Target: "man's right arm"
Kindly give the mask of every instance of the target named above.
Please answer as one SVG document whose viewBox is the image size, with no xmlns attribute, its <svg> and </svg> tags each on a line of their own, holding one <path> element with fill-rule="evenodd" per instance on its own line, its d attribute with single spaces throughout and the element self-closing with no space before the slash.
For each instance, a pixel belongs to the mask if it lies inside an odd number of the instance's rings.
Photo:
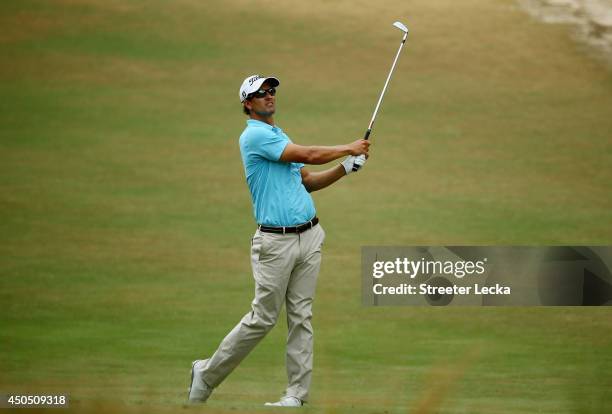
<svg viewBox="0 0 612 414">
<path fill-rule="evenodd" d="M 367 154 L 370 142 L 364 139 L 360 139 L 350 144 L 334 146 L 305 146 L 289 143 L 285 148 L 279 160 L 283 162 L 295 162 L 316 165 L 325 164 L 344 156 L 351 155 L 357 156 L 363 154 Z"/>
</svg>

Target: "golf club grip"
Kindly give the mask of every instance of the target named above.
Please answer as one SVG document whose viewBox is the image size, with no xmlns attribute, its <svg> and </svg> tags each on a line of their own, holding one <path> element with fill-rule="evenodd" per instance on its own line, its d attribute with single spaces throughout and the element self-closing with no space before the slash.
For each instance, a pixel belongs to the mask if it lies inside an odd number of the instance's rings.
<svg viewBox="0 0 612 414">
<path fill-rule="evenodd" d="M 368 128 L 363 139 L 368 140 L 369 137 L 371 132 L 371 128 Z M 359 168 L 356 168 L 354 164 L 352 170 L 353 172 L 358 171 Z"/>
</svg>

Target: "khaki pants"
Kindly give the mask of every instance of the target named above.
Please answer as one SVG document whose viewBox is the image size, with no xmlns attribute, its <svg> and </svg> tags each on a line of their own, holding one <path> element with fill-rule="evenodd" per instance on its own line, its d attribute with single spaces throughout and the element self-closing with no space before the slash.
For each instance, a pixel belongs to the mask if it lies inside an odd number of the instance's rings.
<svg viewBox="0 0 612 414">
<path fill-rule="evenodd" d="M 286 355 L 286 364 L 288 383 L 285 395 L 307 400 L 311 379 L 313 352 L 312 305 L 321 259 L 321 247 L 326 234 L 320 224 L 300 234 L 285 234 L 265 233 L 257 230 L 252 240 L 251 261 L 255 283 L 255 296 L 252 302 L 251 309 L 223 340 L 215 353 L 206 362 L 199 373 L 207 384 L 213 388 L 217 387 L 250 352 L 276 323 L 283 304 L 286 303 L 288 332 Z"/>
</svg>

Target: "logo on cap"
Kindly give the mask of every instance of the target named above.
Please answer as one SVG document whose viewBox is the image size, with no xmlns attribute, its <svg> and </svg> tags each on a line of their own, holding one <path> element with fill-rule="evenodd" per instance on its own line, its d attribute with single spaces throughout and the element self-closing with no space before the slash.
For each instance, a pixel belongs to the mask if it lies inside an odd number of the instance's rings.
<svg viewBox="0 0 612 414">
<path fill-rule="evenodd" d="M 251 85 L 257 80 L 263 78 L 259 75 L 257 75 L 253 76 L 253 77 L 249 79 L 249 86 L 253 86 Z"/>
</svg>

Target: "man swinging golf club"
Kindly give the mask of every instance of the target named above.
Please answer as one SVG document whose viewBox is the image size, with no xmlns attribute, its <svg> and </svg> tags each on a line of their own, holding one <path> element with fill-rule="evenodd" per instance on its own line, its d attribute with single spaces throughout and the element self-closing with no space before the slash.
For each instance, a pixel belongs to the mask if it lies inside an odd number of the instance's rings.
<svg viewBox="0 0 612 414">
<path fill-rule="evenodd" d="M 347 145 L 327 146 L 305 146 L 294 144 L 280 127 L 276 126 L 273 118 L 276 108 L 276 88 L 280 83 L 277 78 L 254 75 L 245 79 L 240 88 L 239 96 L 245 113 L 250 117 L 239 141 L 246 179 L 251 194 L 257 229 L 251 242 L 251 262 L 255 286 L 255 295 L 250 310 L 225 338 L 210 358 L 194 361 L 192 365 L 189 402 L 205 402 L 214 390 L 250 352 L 276 323 L 283 303 L 286 305 L 288 330 L 286 350 L 286 365 L 288 385 L 280 401 L 265 405 L 299 407 L 308 399 L 313 361 L 313 330 L 311 325 L 312 305 L 321 259 L 321 247 L 326 234 L 319 223 L 310 193 L 327 187 L 346 175 L 358 170 L 365 164 L 370 142 L 362 138 Z M 340 164 L 320 172 L 309 172 L 303 164 L 324 164 L 346 156 Z"/>
</svg>

